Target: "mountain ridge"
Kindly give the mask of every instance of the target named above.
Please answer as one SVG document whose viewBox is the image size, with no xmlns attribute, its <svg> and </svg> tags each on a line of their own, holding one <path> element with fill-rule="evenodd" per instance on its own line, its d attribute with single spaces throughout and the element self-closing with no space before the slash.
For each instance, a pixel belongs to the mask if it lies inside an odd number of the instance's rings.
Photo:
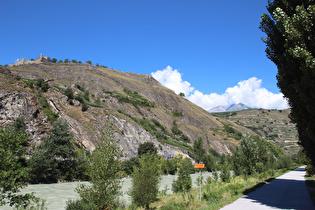
<svg viewBox="0 0 315 210">
<path fill-rule="evenodd" d="M 213 113 L 220 112 L 235 111 L 239 111 L 249 109 L 253 109 L 251 108 L 246 105 L 242 103 L 237 103 L 239 104 L 232 104 L 228 106 L 220 105 L 212 108 L 208 110 L 208 112 Z"/>
</svg>

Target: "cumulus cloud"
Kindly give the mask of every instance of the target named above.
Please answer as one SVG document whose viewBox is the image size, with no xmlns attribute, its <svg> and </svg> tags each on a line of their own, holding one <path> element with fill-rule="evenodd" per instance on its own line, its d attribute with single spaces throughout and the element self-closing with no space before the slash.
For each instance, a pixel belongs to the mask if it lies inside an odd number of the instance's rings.
<svg viewBox="0 0 315 210">
<path fill-rule="evenodd" d="M 182 80 L 182 74 L 176 69 L 173 70 L 171 66 L 167 66 L 164 70 L 159 70 L 150 74 L 163 85 L 173 90 L 178 94 L 181 92 L 185 93 L 187 99 L 196 104 L 207 110 L 220 105 L 229 105 L 233 104 L 242 103 L 250 107 L 256 108 L 273 109 L 284 109 L 289 107 L 287 101 L 283 97 L 283 93 L 275 94 L 262 87 L 262 80 L 255 77 L 250 78 L 247 80 L 241 81 L 236 85 L 234 87 L 230 87 L 226 89 L 225 93 L 221 94 L 214 93 L 206 94 L 194 89 L 189 82 Z"/>
<path fill-rule="evenodd" d="M 174 69 L 168 65 L 164 70 L 158 70 L 150 74 L 164 86 L 174 91 L 178 94 L 181 92 L 185 94 L 185 95 L 189 95 L 194 89 L 189 82 L 185 81 L 182 80 L 182 76 L 181 73 L 179 73 L 177 69 L 172 70 Z"/>
</svg>

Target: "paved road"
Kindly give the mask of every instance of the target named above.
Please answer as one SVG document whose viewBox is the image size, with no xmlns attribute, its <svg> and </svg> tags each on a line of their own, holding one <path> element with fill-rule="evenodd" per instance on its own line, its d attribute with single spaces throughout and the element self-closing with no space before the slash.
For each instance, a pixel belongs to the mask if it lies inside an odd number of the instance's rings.
<svg viewBox="0 0 315 210">
<path fill-rule="evenodd" d="M 304 177 L 305 173 L 305 167 L 300 167 L 279 177 L 268 183 L 259 188 L 253 192 L 240 198 L 234 202 L 221 209 L 224 210 L 247 210 L 280 209 L 301 209 L 310 210 L 315 209 L 313 205 L 306 186 Z"/>
</svg>

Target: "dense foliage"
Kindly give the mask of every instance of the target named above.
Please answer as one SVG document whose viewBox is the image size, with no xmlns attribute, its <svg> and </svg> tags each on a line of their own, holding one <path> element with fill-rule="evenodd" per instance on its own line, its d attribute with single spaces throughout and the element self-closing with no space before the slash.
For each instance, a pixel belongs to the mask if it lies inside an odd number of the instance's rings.
<svg viewBox="0 0 315 210">
<path fill-rule="evenodd" d="M 32 194 L 20 194 L 20 189 L 28 185 L 27 184 L 26 181 L 29 175 L 29 171 L 25 163 L 25 147 L 28 143 L 30 139 L 25 133 L 25 125 L 22 118 L 18 118 L 18 120 L 14 123 L 12 127 L 0 127 L 0 206 L 5 205 L 7 202 L 10 206 L 19 207 L 27 207 L 30 203 L 31 200 L 35 201 L 36 197 Z"/>
<path fill-rule="evenodd" d="M 312 0 L 274 0 L 269 2 L 267 7 L 269 14 L 263 14 L 260 26 L 261 30 L 266 33 L 267 37 L 263 40 L 266 44 L 266 49 L 267 57 L 277 65 L 278 71 L 277 79 L 279 87 L 292 108 L 291 119 L 296 124 L 299 135 L 300 143 L 310 158 L 314 166 L 315 164 L 315 102 L 315 57 L 315 2 Z"/>
<path fill-rule="evenodd" d="M 36 183 L 46 183 L 57 182 L 58 179 L 67 180 L 71 180 L 75 178 L 79 178 L 85 169 L 81 166 L 84 165 L 84 161 L 79 159 L 76 148 L 74 144 L 73 138 L 73 134 L 69 132 L 69 128 L 68 124 L 64 118 L 60 118 L 53 124 L 53 128 L 50 134 L 46 136 L 46 137 L 43 143 L 36 147 L 34 152 L 28 162 L 28 164 L 31 170 L 31 182 Z"/>
<path fill-rule="evenodd" d="M 290 164 L 290 157 L 285 156 L 283 153 L 272 144 L 263 139 L 258 136 L 252 136 L 248 134 L 244 134 L 242 138 L 240 143 L 236 149 L 233 155 L 233 169 L 236 175 L 246 175 L 259 174 L 270 169 L 283 168 L 288 168 Z"/>
<path fill-rule="evenodd" d="M 119 203 L 118 197 L 120 194 L 121 184 L 121 165 L 119 160 L 122 156 L 122 151 L 118 145 L 118 141 L 114 137 L 114 133 L 110 126 L 103 129 L 103 137 L 93 153 L 92 153 L 89 173 L 90 177 L 91 187 L 85 185 L 81 185 L 77 190 L 80 196 L 80 200 L 74 201 L 69 201 L 68 204 L 67 209 L 114 209 L 118 207 Z"/>
<path fill-rule="evenodd" d="M 154 143 L 150 142 L 146 142 L 144 143 L 139 145 L 138 150 L 138 156 L 140 157 L 145 154 L 157 154 L 157 149 L 154 145 Z"/>
<path fill-rule="evenodd" d="M 156 200 L 159 189 L 159 184 L 161 180 L 159 162 L 157 155 L 151 154 L 146 154 L 141 156 L 139 160 L 139 167 L 135 167 L 132 176 L 132 187 L 129 193 L 132 199 L 132 202 L 138 206 L 142 206 L 149 210 L 149 205 Z"/>
<path fill-rule="evenodd" d="M 180 169 L 179 167 L 178 179 L 173 182 L 172 187 L 173 192 L 179 192 L 188 193 L 192 186 L 192 180 L 190 174 L 193 173 L 191 160 L 187 158 L 185 158 L 183 162 L 181 164 Z"/>
<path fill-rule="evenodd" d="M 199 163 L 204 159 L 206 153 L 204 148 L 203 147 L 202 142 L 202 138 L 200 137 L 199 136 L 198 140 L 195 141 L 193 147 L 194 157 L 196 162 Z"/>
</svg>

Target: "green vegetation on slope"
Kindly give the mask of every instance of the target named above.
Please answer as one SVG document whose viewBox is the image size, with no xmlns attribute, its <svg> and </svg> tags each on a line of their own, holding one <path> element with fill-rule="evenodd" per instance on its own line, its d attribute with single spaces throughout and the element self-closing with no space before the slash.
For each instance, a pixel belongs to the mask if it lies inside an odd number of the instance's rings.
<svg viewBox="0 0 315 210">
<path fill-rule="evenodd" d="M 121 110 L 117 110 L 118 112 L 127 116 L 135 122 L 142 126 L 145 130 L 149 132 L 157 138 L 159 142 L 168 144 L 179 147 L 188 151 L 192 151 L 192 149 L 190 145 L 186 144 L 186 142 L 190 142 L 189 138 L 183 135 L 180 135 L 180 137 L 175 137 L 177 136 L 175 135 L 179 133 L 174 134 L 169 133 L 165 127 L 155 119 L 151 119 L 151 120 L 144 117 L 142 119 L 138 119 L 128 114 Z"/>
<path fill-rule="evenodd" d="M 222 118 L 233 122 L 240 125 L 248 128 L 267 140 L 274 142 L 278 146 L 283 149 L 285 153 L 295 158 L 296 158 L 296 155 L 300 148 L 297 143 L 298 139 L 297 135 L 297 131 L 294 125 L 289 118 L 290 110 L 291 109 L 281 110 L 250 109 L 252 110 L 244 110 L 235 112 L 231 112 L 213 113 L 214 116 Z"/>
<path fill-rule="evenodd" d="M 42 78 L 34 79 L 25 79 L 25 78 L 21 80 L 35 93 L 35 94 L 45 114 L 50 122 L 52 123 L 57 120 L 58 116 L 58 113 L 54 113 L 51 109 L 44 96 L 44 92 L 48 92 L 47 91 L 50 87 L 47 82 L 45 82 Z"/>
</svg>

